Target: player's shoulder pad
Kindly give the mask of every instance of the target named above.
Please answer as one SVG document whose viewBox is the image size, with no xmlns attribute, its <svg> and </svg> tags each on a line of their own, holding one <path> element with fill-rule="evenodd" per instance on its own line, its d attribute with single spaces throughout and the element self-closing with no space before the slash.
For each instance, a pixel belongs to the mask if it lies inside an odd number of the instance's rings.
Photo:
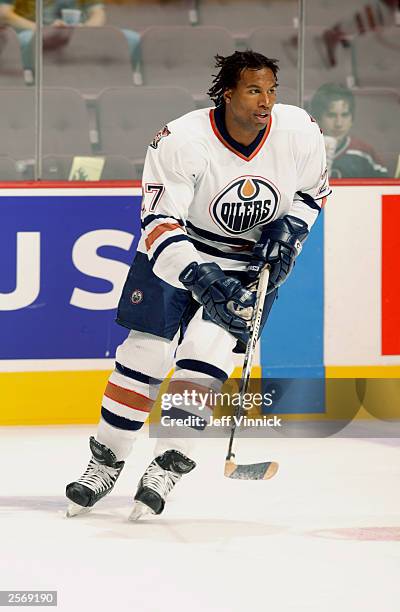
<svg viewBox="0 0 400 612">
<path fill-rule="evenodd" d="M 284 131 L 314 133 L 322 133 L 316 121 L 308 112 L 301 108 L 293 105 L 276 103 L 273 108 L 273 119 L 275 119 L 275 125 L 276 129 Z"/>
<path fill-rule="evenodd" d="M 149 146 L 149 150 L 160 151 L 170 154 L 184 147 L 189 143 L 194 146 L 205 138 L 206 132 L 206 123 L 205 119 L 208 118 L 209 109 L 199 109 L 188 113 L 170 122 L 159 130 L 152 141 Z"/>
</svg>

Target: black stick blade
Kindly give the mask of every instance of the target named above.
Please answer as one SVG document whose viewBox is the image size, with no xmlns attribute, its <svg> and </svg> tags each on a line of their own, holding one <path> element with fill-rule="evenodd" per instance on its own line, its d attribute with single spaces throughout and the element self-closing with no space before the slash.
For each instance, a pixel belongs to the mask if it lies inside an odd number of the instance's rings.
<svg viewBox="0 0 400 612">
<path fill-rule="evenodd" d="M 275 462 L 266 462 L 250 464 L 245 464 L 239 465 L 228 459 L 225 463 L 225 468 L 224 475 L 229 478 L 248 480 L 267 480 L 273 477 L 278 470 L 279 465 Z"/>
</svg>

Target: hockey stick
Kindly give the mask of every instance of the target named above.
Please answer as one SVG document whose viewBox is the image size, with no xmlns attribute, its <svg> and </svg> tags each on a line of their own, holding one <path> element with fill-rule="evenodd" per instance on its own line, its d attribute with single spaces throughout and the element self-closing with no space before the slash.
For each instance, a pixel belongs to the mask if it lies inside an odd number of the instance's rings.
<svg viewBox="0 0 400 612">
<path fill-rule="evenodd" d="M 265 266 L 260 275 L 257 290 L 257 296 L 250 328 L 250 337 L 247 344 L 243 367 L 240 385 L 240 400 L 236 410 L 235 417 L 231 430 L 230 439 L 226 458 L 224 475 L 229 478 L 252 480 L 266 480 L 274 476 L 278 469 L 278 463 L 274 462 L 266 462 L 250 464 L 238 464 L 233 461 L 235 455 L 232 449 L 235 435 L 237 419 L 241 416 L 242 412 L 243 398 L 249 386 L 252 364 L 259 333 L 268 283 L 270 270 L 269 266 Z"/>
</svg>

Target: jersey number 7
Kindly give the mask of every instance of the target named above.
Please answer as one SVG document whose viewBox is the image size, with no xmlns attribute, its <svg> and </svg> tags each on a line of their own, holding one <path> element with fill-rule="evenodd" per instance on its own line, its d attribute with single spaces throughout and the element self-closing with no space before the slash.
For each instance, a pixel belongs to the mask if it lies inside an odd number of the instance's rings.
<svg viewBox="0 0 400 612">
<path fill-rule="evenodd" d="M 145 194 L 154 194 L 150 204 L 149 209 L 150 212 L 153 212 L 156 208 L 165 190 L 165 186 L 161 184 L 145 183 Z M 145 207 L 143 201 L 143 210 Z M 145 201 L 146 198 L 142 199 Z"/>
</svg>

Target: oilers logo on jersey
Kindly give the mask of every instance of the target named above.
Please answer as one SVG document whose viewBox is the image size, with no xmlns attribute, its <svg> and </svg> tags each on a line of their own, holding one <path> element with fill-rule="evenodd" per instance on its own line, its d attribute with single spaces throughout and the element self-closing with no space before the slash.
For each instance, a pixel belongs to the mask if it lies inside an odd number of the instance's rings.
<svg viewBox="0 0 400 612">
<path fill-rule="evenodd" d="M 210 206 L 210 213 L 216 224 L 226 232 L 233 234 L 240 234 L 271 221 L 280 203 L 280 194 L 277 188 L 264 178 L 252 176 L 245 176 L 233 180 L 215 197 Z"/>
</svg>

